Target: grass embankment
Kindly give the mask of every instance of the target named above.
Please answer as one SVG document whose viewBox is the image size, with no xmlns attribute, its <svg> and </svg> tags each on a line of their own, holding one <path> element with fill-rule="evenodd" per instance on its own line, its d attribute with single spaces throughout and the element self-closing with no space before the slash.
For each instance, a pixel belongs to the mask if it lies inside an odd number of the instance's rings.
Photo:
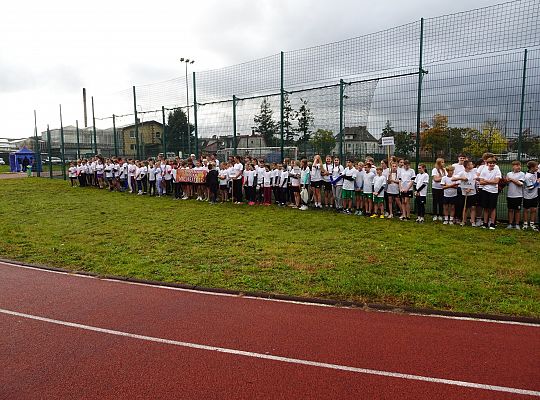
<svg viewBox="0 0 540 400">
<path fill-rule="evenodd" d="M 194 201 L 173 201 L 169 198 L 152 198 L 84 188 L 70 188 L 68 182 L 34 178 L 0 181 L 0 256 L 5 258 L 97 273 L 248 291 L 259 291 L 292 295 L 413 306 L 455 311 L 540 317 L 540 256 L 537 233 L 499 230 L 494 231 L 391 220 L 376 220 L 321 211 L 302 212 L 291 209 L 208 204 Z"/>
</svg>

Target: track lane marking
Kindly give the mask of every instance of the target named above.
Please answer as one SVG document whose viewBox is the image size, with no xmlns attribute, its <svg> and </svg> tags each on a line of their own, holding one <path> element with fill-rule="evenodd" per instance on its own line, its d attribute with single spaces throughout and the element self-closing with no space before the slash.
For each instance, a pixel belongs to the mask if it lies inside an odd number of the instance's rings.
<svg viewBox="0 0 540 400">
<path fill-rule="evenodd" d="M 108 282 L 124 284 L 176 291 L 212 296 L 219 297 L 228 297 L 253 300 L 292 304 L 317 307 L 357 310 L 363 310 L 358 307 L 350 307 L 298 301 L 239 295 L 237 294 L 211 292 L 201 290 L 167 286 L 137 282 L 132 282 L 119 279 L 101 278 L 89 275 L 84 275 L 73 272 L 56 271 L 42 268 L 38 268 L 24 265 L 14 264 L 2 261 L 0 266 L 4 265 L 41 272 L 57 274 Z M 512 321 L 497 320 L 469 317 L 452 316 L 432 314 L 422 314 L 410 312 L 401 313 L 390 310 L 384 310 L 370 309 L 369 312 L 374 312 L 398 315 L 406 315 L 430 318 L 448 319 L 462 321 L 480 322 L 505 325 L 514 325 L 540 328 L 540 324 Z"/>
<path fill-rule="evenodd" d="M 175 346 L 235 355 L 281 362 L 286 363 L 303 365 L 362 374 L 396 378 L 407 380 L 418 381 L 462 387 L 497 392 L 501 392 L 540 397 L 540 391 L 531 390 L 484 384 L 455 380 L 377 370 L 354 367 L 336 364 L 326 363 L 292 358 L 226 348 L 148 336 L 114 330 L 48 318 L 4 309 L 0 309 L 0 313 L 13 316 L 84 330 L 107 334 Z"/>
</svg>

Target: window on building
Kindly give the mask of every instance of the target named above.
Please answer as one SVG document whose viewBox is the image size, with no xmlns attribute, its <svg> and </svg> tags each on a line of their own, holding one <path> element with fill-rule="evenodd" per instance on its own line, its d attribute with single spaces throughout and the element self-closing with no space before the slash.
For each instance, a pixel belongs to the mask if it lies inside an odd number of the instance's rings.
<svg viewBox="0 0 540 400">
<path fill-rule="evenodd" d="M 135 131 L 134 130 L 130 130 L 129 135 L 129 136 L 131 139 L 135 139 L 136 138 L 135 133 Z"/>
<path fill-rule="evenodd" d="M 161 137 L 161 133 L 160 132 L 156 132 L 155 134 L 155 138 L 160 138 Z"/>
<path fill-rule="evenodd" d="M 136 150 L 136 145 L 134 144 L 130 144 L 130 150 Z"/>
</svg>

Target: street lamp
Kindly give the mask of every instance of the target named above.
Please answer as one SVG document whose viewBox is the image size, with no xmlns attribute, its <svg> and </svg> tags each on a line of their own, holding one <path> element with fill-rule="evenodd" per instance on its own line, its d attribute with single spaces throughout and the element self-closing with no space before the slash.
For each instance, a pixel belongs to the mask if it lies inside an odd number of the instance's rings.
<svg viewBox="0 0 540 400">
<path fill-rule="evenodd" d="M 186 101 L 187 129 L 188 151 L 189 154 L 191 154 L 191 144 L 189 118 L 189 91 L 188 70 L 188 64 L 192 64 L 195 62 L 193 59 L 189 59 L 181 57 L 179 61 L 185 63 L 185 68 L 186 90 Z"/>
</svg>

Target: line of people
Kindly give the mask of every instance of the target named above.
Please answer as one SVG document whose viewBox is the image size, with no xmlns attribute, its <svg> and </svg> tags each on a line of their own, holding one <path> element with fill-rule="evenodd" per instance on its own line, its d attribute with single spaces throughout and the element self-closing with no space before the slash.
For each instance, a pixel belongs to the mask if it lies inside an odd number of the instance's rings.
<svg viewBox="0 0 540 400">
<path fill-rule="evenodd" d="M 333 209 L 342 213 L 381 219 L 399 217 L 402 221 L 410 220 L 413 201 L 416 208 L 416 222 L 424 223 L 428 188 L 431 187 L 433 206 L 433 221 L 442 221 L 443 225 L 467 224 L 495 229 L 498 197 L 503 187 L 507 185 L 508 228 L 537 230 L 535 222 L 540 181 L 537 161 L 529 161 L 527 174 L 522 172 L 520 161 L 513 162 L 511 171 L 503 177 L 492 153 L 486 153 L 476 164 L 461 154 L 453 165 L 446 166 L 444 159 L 438 158 L 429 176 L 426 164 L 420 164 L 415 172 L 408 160 L 392 158 L 389 166 L 385 159 L 376 166 L 371 156 L 359 162 L 350 159 L 343 165 L 338 157 L 326 156 L 324 162 L 318 154 L 312 161 L 286 159 L 281 163 L 265 163 L 263 159 L 235 156 L 221 163 L 213 156 L 197 160 L 194 155 L 186 160 L 168 160 L 162 157 L 141 161 L 131 159 L 95 157 L 89 160 L 84 159 L 70 165 L 69 174 L 72 186 L 90 186 L 151 196 L 171 196 L 175 199 L 207 201 L 212 203 L 232 201 L 236 204 L 265 205 L 275 204 L 300 209 Z M 181 182 L 177 171 L 182 169 L 201 171 L 206 177 L 204 183 Z M 525 211 L 521 222 L 521 208 Z"/>
</svg>

